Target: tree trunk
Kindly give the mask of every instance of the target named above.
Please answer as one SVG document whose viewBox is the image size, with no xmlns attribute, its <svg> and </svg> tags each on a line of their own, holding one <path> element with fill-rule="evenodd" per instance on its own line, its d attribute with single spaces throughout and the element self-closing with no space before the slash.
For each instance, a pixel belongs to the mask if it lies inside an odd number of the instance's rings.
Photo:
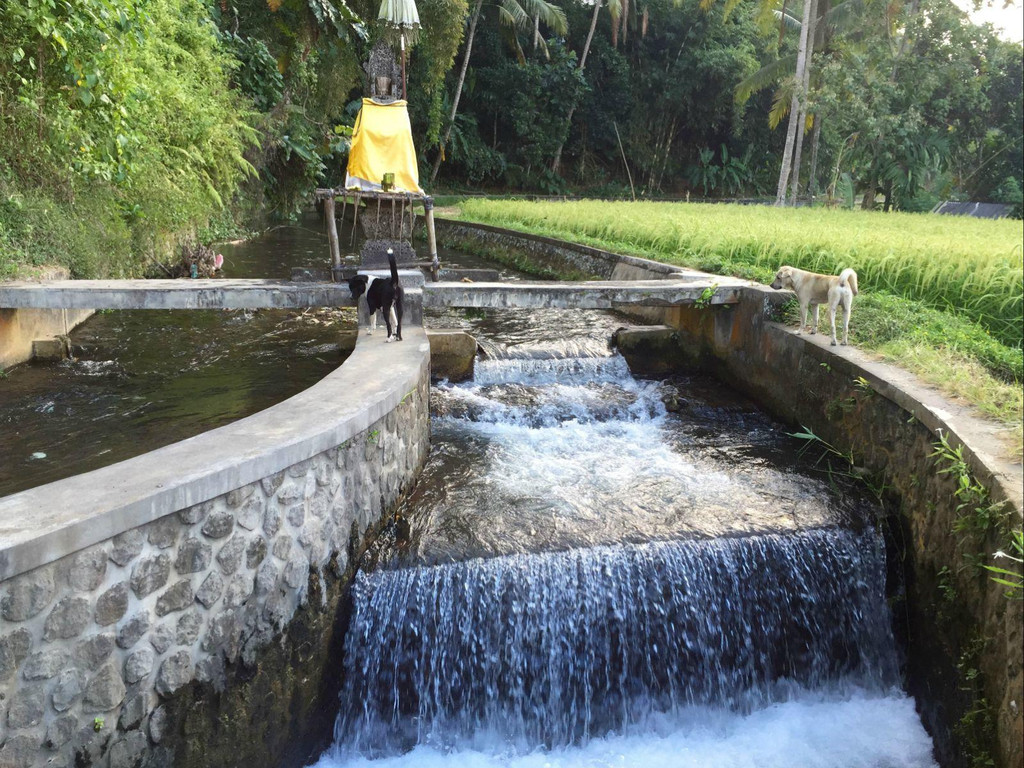
<svg viewBox="0 0 1024 768">
<path fill-rule="evenodd" d="M 430 179 L 431 185 L 435 181 L 441 164 L 445 149 L 453 127 L 471 54 L 475 31 L 482 7 L 483 0 L 477 0 L 470 22 L 469 31 L 466 40 L 465 51 L 458 78 L 452 107 L 447 128 L 440 144 Z"/>
<path fill-rule="evenodd" d="M 786 199 L 786 190 L 789 179 L 796 136 L 799 129 L 798 124 L 801 101 L 800 96 L 800 90 L 802 86 L 803 74 L 806 64 L 812 0 L 804 0 L 803 14 L 799 44 L 794 86 L 794 93 L 791 101 L 789 121 L 787 127 L 786 141 L 777 189 L 776 206 L 784 206 Z"/>
<path fill-rule="evenodd" d="M 887 213 L 891 211 L 893 200 L 893 185 L 892 181 L 887 181 L 884 187 L 884 191 L 885 199 L 883 211 Z"/>
<path fill-rule="evenodd" d="M 808 185 L 808 191 L 812 202 L 818 191 L 817 178 L 817 174 L 818 152 L 822 119 L 820 114 L 814 114 L 814 126 L 811 141 L 811 162 Z"/>
<path fill-rule="evenodd" d="M 586 61 L 597 24 L 598 16 L 603 0 L 595 0 L 593 13 L 590 26 L 583 50 L 582 51 L 578 70 L 582 73 L 585 67 Z M 560 170 L 560 163 L 565 141 L 563 140 L 556 150 L 552 164 L 552 172 L 558 174 Z M 574 104 L 567 117 L 567 121 L 570 130 L 572 118 L 576 108 Z M 565 138 L 568 139 L 568 130 Z"/>
<path fill-rule="evenodd" d="M 627 45 L 628 31 L 628 18 L 630 6 L 629 0 L 622 0 L 622 22 L 621 37 L 623 46 Z"/>
<path fill-rule="evenodd" d="M 877 183 L 873 174 L 872 173 L 869 183 L 862 200 L 862 210 L 873 210 L 876 192 L 876 187 Z"/>
<path fill-rule="evenodd" d="M 791 204 L 795 207 L 798 203 L 802 151 L 806 130 L 806 122 L 809 97 L 810 75 L 813 59 L 813 51 L 816 21 L 817 17 L 817 0 L 809 0 L 811 8 L 807 33 L 809 43 L 802 77 L 801 90 L 802 94 L 800 111 L 798 120 L 793 163 L 791 193 L 792 199 Z"/>
<path fill-rule="evenodd" d="M 539 43 L 540 38 L 539 25 L 539 12 L 534 15 L 533 23 L 534 21 L 533 30 L 533 43 L 532 47 L 534 52 L 536 51 Z"/>
</svg>

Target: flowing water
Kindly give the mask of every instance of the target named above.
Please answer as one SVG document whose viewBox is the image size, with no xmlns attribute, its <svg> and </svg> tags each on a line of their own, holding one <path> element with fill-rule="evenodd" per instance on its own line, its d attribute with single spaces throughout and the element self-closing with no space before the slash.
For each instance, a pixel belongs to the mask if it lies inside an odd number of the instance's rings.
<svg viewBox="0 0 1024 768">
<path fill-rule="evenodd" d="M 932 768 L 931 742 L 899 684 L 899 659 L 886 600 L 884 548 L 872 522 L 877 509 L 853 487 L 827 475 L 782 428 L 741 397 L 709 379 L 637 380 L 606 342 L 621 320 L 607 313 L 501 312 L 468 316 L 452 312 L 434 322 L 461 325 L 479 336 L 486 354 L 471 382 L 433 387 L 432 456 L 403 513 L 404 521 L 369 554 L 353 588 L 353 616 L 344 647 L 345 682 L 333 745 L 321 758 L 317 768 L 364 766 L 708 767 Z"/>
</svg>

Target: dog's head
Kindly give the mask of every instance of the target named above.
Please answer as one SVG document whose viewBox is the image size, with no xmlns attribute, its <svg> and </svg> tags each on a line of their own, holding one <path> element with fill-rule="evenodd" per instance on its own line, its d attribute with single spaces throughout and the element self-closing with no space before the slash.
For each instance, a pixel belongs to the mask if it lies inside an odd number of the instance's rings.
<svg viewBox="0 0 1024 768">
<path fill-rule="evenodd" d="M 348 285 L 352 295 L 353 300 L 357 300 L 362 295 L 366 292 L 369 279 L 368 275 L 356 275 L 348 280 Z"/>
<path fill-rule="evenodd" d="M 793 268 L 789 266 L 784 266 L 779 269 L 771 286 L 774 289 L 789 289 L 793 288 Z"/>
</svg>

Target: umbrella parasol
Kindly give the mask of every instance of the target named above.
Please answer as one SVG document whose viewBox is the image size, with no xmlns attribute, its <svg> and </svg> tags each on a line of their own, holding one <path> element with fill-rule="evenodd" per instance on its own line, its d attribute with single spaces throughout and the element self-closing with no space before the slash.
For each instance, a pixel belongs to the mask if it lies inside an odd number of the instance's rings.
<svg viewBox="0 0 1024 768">
<path fill-rule="evenodd" d="M 382 0 L 378 20 L 384 22 L 386 32 L 392 39 L 397 38 L 400 46 L 402 70 L 402 93 L 403 99 L 407 99 L 406 86 L 406 44 L 413 45 L 418 37 L 420 26 L 418 11 L 414 0 Z"/>
</svg>

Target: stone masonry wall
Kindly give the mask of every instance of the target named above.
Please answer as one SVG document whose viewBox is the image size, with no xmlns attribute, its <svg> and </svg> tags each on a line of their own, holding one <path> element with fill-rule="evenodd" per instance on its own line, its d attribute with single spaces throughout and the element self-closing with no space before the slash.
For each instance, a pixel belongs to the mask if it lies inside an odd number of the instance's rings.
<svg viewBox="0 0 1024 768">
<path fill-rule="evenodd" d="M 326 581 L 337 584 L 364 537 L 396 504 L 417 476 L 428 453 L 428 382 L 425 377 L 397 408 L 343 444 L 270 476 L 198 505 L 185 508 L 7 581 L 0 590 L 0 766 L 81 766 L 196 765 L 185 749 L 184 714 L 176 699 L 187 689 L 190 708 L 203 701 L 212 718 L 233 719 L 231 698 L 223 695 L 228 679 L 268 674 L 295 678 L 285 687 L 297 701 L 314 697 L 326 660 L 321 653 L 309 669 L 265 669 L 265 650 L 286 635 L 296 613 L 315 613 L 338 607 L 325 599 Z M 236 764 L 280 766 L 281 750 L 304 736 L 281 731 L 271 745 L 255 739 L 227 745 Z M 293 702 L 276 701 L 283 718 Z M 333 617 L 319 622 L 328 631 Z"/>
</svg>

